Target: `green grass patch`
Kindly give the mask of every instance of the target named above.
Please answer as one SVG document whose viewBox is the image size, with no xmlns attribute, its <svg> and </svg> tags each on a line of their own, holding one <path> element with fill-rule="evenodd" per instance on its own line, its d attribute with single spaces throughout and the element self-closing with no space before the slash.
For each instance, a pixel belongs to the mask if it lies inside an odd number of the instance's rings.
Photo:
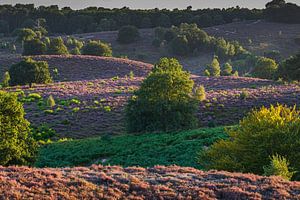
<svg viewBox="0 0 300 200">
<path fill-rule="evenodd" d="M 95 163 L 107 165 L 136 166 L 148 167 L 156 165 L 170 165 L 174 164 L 182 166 L 187 166 L 199 168 L 196 158 L 199 151 L 200 151 L 205 147 L 209 146 L 214 142 L 219 139 L 227 137 L 223 127 L 218 127 L 171 133 L 150 133 L 137 135 L 107 136 L 61 142 L 52 143 L 41 147 L 37 161 L 34 166 L 41 167 L 53 167 L 76 166 L 80 166 L 89 165 Z"/>
</svg>

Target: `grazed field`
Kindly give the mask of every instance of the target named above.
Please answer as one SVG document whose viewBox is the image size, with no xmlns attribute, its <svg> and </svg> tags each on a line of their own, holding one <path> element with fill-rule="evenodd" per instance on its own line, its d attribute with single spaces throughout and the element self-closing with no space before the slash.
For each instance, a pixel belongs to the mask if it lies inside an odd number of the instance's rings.
<svg viewBox="0 0 300 200">
<path fill-rule="evenodd" d="M 37 100 L 32 100 L 25 97 L 25 109 L 27 113 L 26 117 L 34 124 L 46 124 L 55 129 L 60 137 L 82 138 L 105 134 L 119 134 L 124 133 L 124 107 L 128 99 L 139 86 L 142 81 L 151 68 L 150 64 L 123 59 L 86 56 L 41 56 L 33 58 L 40 60 L 45 60 L 49 62 L 51 69 L 58 67 L 59 74 L 55 83 L 47 85 L 35 85 L 32 89 L 26 86 L 9 88 L 10 91 L 24 91 L 26 97 L 31 93 L 39 93 L 44 98 Z M 267 106 L 271 104 L 282 103 L 289 105 L 300 104 L 300 86 L 296 84 L 283 85 L 272 81 L 252 78 L 234 77 L 226 77 L 210 78 L 192 75 L 194 80 L 197 85 L 203 84 L 207 92 L 207 100 L 200 104 L 198 113 L 199 123 L 202 126 L 227 125 L 235 124 L 243 117 L 245 113 L 256 107 Z M 45 106 L 45 102 L 50 95 L 54 97 L 56 102 L 56 106 L 52 108 Z M 134 73 L 135 77 L 129 77 L 130 71 Z M 6 59 L 6 63 L 12 62 L 13 60 Z"/>
<path fill-rule="evenodd" d="M 62 168 L 51 168 L 37 169 L 25 167 L 0 167 L 0 191 L 1 195 L 0 199 L 133 199 L 210 199 L 208 200 L 219 199 L 300 199 L 300 182 L 291 182 L 285 181 L 277 177 L 272 177 L 268 178 L 250 174 L 231 173 L 219 171 L 214 171 L 204 172 L 193 168 L 173 166 L 168 167 L 158 166 L 151 168 L 130 167 L 126 168 L 115 166 L 100 166 L 94 165 L 90 167 Z"/>
</svg>

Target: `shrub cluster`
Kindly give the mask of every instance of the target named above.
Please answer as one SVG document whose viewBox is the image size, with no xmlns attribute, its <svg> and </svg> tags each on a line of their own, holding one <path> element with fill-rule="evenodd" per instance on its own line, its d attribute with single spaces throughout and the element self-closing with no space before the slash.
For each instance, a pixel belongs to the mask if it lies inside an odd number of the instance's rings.
<svg viewBox="0 0 300 200">
<path fill-rule="evenodd" d="M 197 126 L 197 120 L 195 117 L 195 113 L 197 110 L 197 100 L 192 95 L 194 82 L 190 78 L 190 74 L 182 70 L 182 67 L 176 59 L 162 58 L 154 67 L 150 74 L 143 82 L 139 90 L 135 92 L 135 94 L 131 100 L 129 100 L 126 110 L 127 128 L 128 132 L 159 131 L 168 131 L 182 129 L 189 129 Z"/>
<path fill-rule="evenodd" d="M 252 74 L 253 76 L 258 78 L 271 79 L 275 78 L 275 75 L 277 71 L 278 66 L 274 60 L 269 58 L 261 57 L 257 59 L 257 61 L 254 68 L 253 67 Z"/>
<path fill-rule="evenodd" d="M 264 107 L 259 110 L 255 110 L 248 114 L 240 123 L 238 127 L 227 130 L 230 138 L 226 140 L 221 140 L 215 143 L 207 150 L 200 154 L 199 163 L 208 169 L 212 169 L 232 171 L 247 172 L 258 174 L 264 174 L 266 167 L 270 165 L 270 156 L 277 155 L 284 156 L 290 164 L 291 168 L 299 172 L 300 168 L 298 162 L 300 158 L 300 153 L 298 149 L 300 144 L 300 116 L 300 112 L 294 107 L 291 108 L 286 106 L 279 105 L 275 106 L 271 106 L 269 109 Z M 293 178 L 299 178 L 298 173 Z"/>
<path fill-rule="evenodd" d="M 10 80 L 10 85 L 14 86 L 15 85 L 24 85 L 29 84 L 30 88 L 32 84 L 33 83 L 40 83 L 38 84 L 48 83 L 52 82 L 52 78 L 51 78 L 49 70 L 48 63 L 43 61 L 34 61 L 33 59 L 29 58 L 25 58 L 24 60 L 18 63 L 11 66 L 9 70 Z"/>
<path fill-rule="evenodd" d="M 278 78 L 282 78 L 285 80 L 293 80 L 300 81 L 300 54 L 295 55 L 285 60 L 280 64 L 278 68 L 277 75 Z"/>
</svg>

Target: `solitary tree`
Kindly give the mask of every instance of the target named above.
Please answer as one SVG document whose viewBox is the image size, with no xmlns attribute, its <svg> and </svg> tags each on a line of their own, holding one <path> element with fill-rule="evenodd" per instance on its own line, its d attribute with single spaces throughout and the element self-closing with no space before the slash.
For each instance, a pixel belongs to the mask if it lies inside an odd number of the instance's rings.
<svg viewBox="0 0 300 200">
<path fill-rule="evenodd" d="M 176 59 L 162 58 L 154 67 L 151 73 L 143 82 L 139 90 L 136 92 L 134 97 L 129 101 L 126 109 L 127 129 L 130 132 L 157 131 L 164 131 L 193 128 L 197 126 L 197 121 L 195 117 L 195 113 L 197 110 L 197 100 L 192 95 L 192 91 L 194 83 L 190 78 L 190 74 L 187 72 L 182 70 L 182 67 Z"/>
<path fill-rule="evenodd" d="M 208 65 L 207 69 L 209 72 L 210 76 L 220 76 L 221 71 L 219 62 L 217 58 L 215 57 L 214 57 L 211 64 L 209 65 Z"/>
</svg>

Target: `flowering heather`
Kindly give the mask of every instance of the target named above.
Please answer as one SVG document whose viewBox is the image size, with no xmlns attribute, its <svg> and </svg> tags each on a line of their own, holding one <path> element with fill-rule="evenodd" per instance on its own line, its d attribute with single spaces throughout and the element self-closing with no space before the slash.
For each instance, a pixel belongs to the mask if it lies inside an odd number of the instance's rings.
<svg viewBox="0 0 300 200">
<path fill-rule="evenodd" d="M 132 167 L 124 168 L 117 166 L 108 166 L 94 165 L 90 167 L 60 168 L 46 168 L 40 169 L 24 167 L 0 167 L 0 199 L 210 199 L 288 199 L 300 199 L 300 182 L 289 182 L 277 177 L 264 177 L 251 174 L 232 173 L 221 171 L 214 171 L 204 172 L 193 168 L 173 166 L 168 167 L 162 166 L 158 166 L 151 168 Z"/>
</svg>

